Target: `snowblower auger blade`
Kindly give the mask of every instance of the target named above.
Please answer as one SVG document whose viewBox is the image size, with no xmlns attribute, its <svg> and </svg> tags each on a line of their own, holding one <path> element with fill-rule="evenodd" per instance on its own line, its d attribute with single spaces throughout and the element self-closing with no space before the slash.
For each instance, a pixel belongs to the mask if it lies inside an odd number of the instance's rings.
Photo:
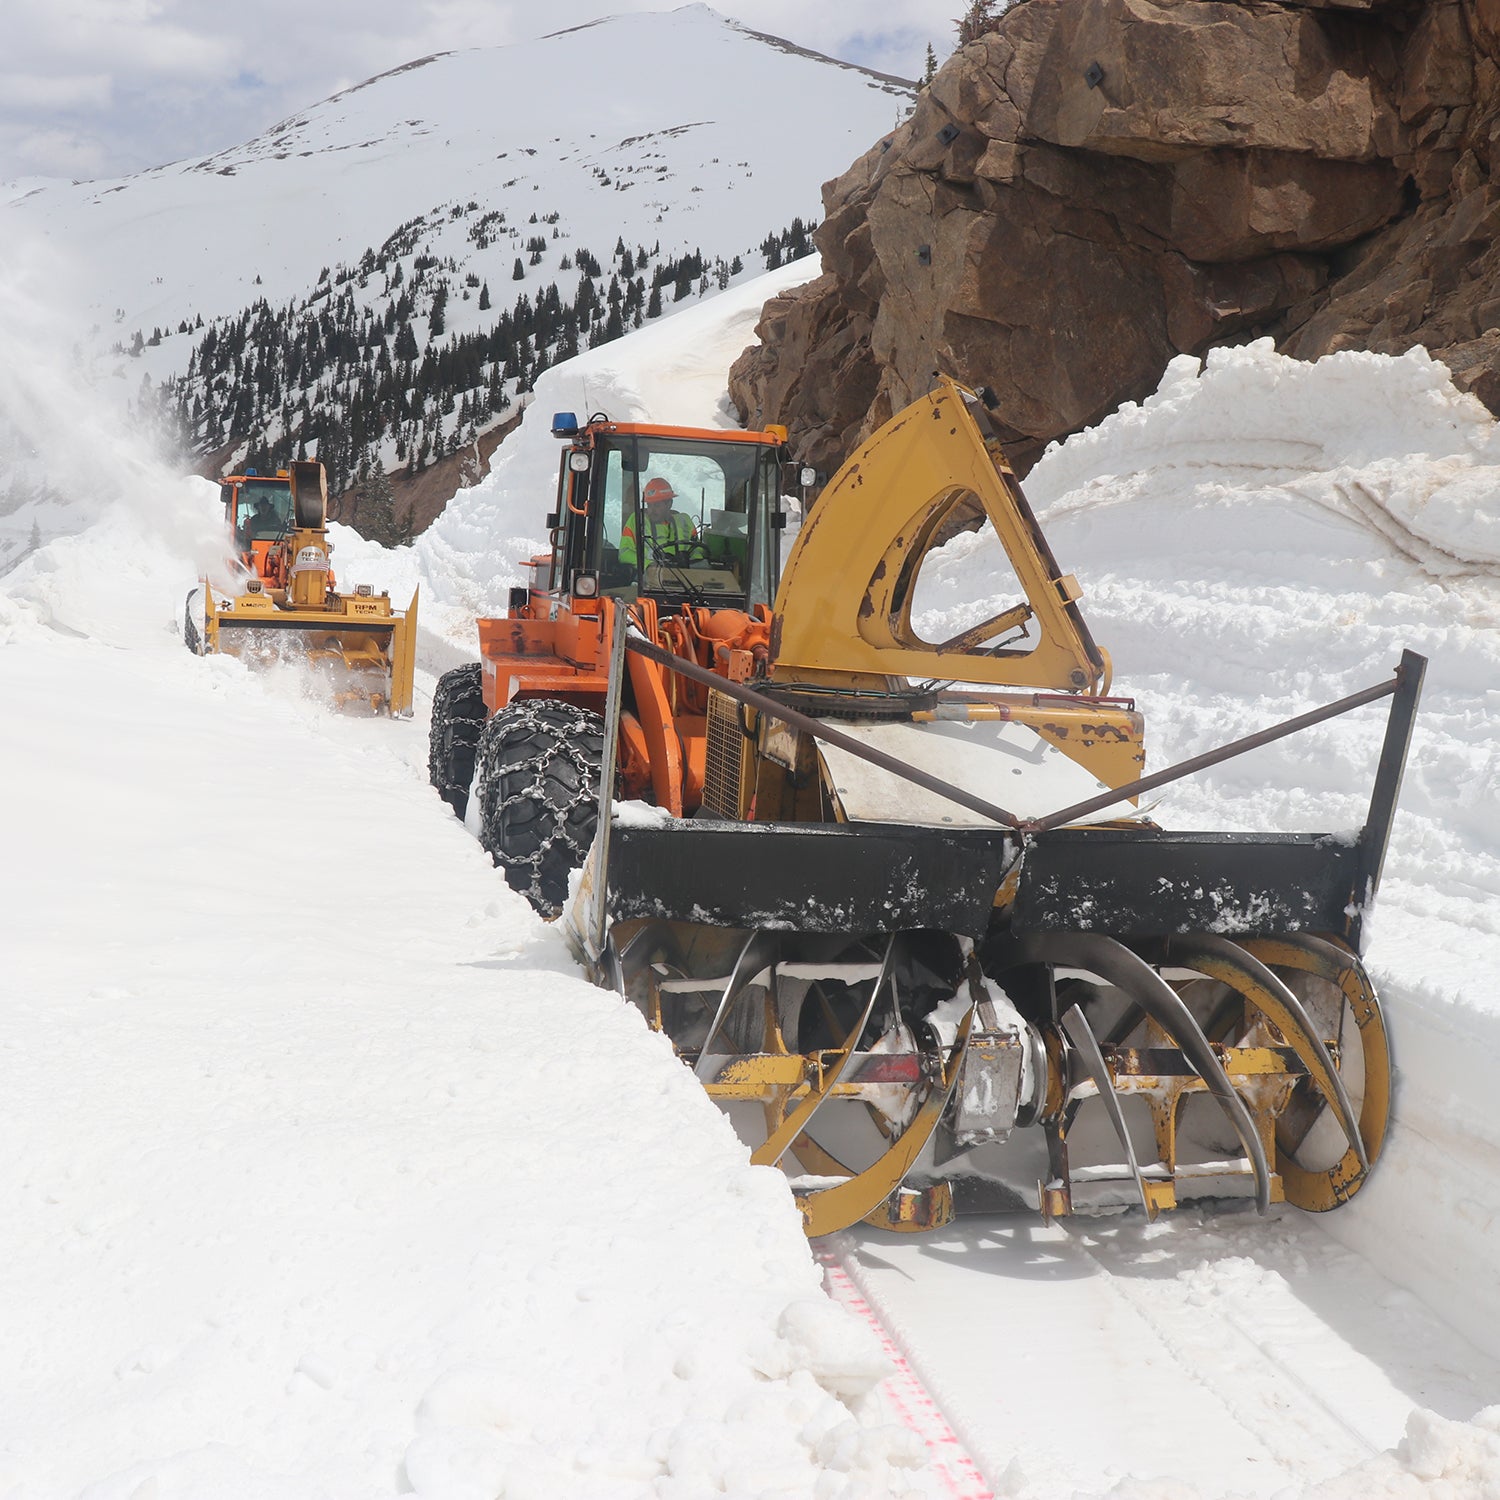
<svg viewBox="0 0 1500 1500">
<path fill-rule="evenodd" d="M 1154 1221 L 1162 1205 L 1154 1183 L 1148 1183 L 1141 1169 L 1129 1130 L 1109 1076 L 1108 1066 L 1098 1042 L 1081 1008 L 1074 1004 L 1061 1018 L 1060 1024 L 1081 1057 L 1118 1138 L 1148 1221 Z"/>
<path fill-rule="evenodd" d="M 717 1060 L 714 1048 L 726 1020 L 743 991 L 764 972 L 771 970 L 771 989 L 774 996 L 774 964 L 781 948 L 777 933 L 756 929 L 746 941 L 737 958 L 705 1037 L 694 1073 L 702 1081 L 712 1077 Z"/>
<path fill-rule="evenodd" d="M 820 1076 L 808 1085 L 805 1094 L 784 1096 L 777 1102 L 788 1107 L 783 1118 L 771 1128 L 765 1141 L 751 1153 L 752 1165 L 778 1165 L 793 1140 L 801 1136 L 816 1112 L 830 1096 L 844 1076 L 872 1014 L 891 983 L 892 961 L 896 954 L 899 935 L 891 935 L 880 968 L 859 1015 L 848 1028 L 839 1046 L 830 1054 L 824 1053 L 821 1058 Z"/>
<path fill-rule="evenodd" d="M 727 1108 L 754 1106 L 759 1122 L 736 1116 L 757 1164 L 796 1163 L 792 1184 L 809 1235 L 828 1234 L 864 1218 L 897 1230 L 932 1228 L 952 1217 L 951 1190 L 942 1182 L 907 1191 L 901 1185 L 931 1141 L 961 1074 L 973 1006 L 949 1044 L 924 1031 L 920 1036 L 903 1019 L 900 999 L 934 941 L 959 952 L 950 938 L 904 932 L 866 935 L 730 931 L 688 922 L 617 923 L 610 936 L 622 993 L 639 1005 L 653 1029 L 666 1031 L 712 1097 Z M 690 1039 L 705 1039 L 695 1059 Z"/>
<path fill-rule="evenodd" d="M 811 1237 L 832 1233 L 859 1220 L 873 1219 L 885 1228 L 902 1228 L 909 1222 L 896 1207 L 889 1216 L 874 1219 L 882 1207 L 897 1195 L 904 1180 L 933 1135 L 956 1086 L 973 1019 L 972 1009 L 966 1016 L 954 1046 L 937 1076 L 931 1079 L 916 1114 L 889 1149 L 870 1166 L 831 1186 L 793 1186 L 803 1215 L 805 1232 Z M 949 1205 L 943 1214 L 928 1213 L 916 1227 L 936 1227 L 951 1214 L 951 1194 L 945 1189 L 939 1200 Z"/>
<path fill-rule="evenodd" d="M 1350 1098 L 1338 1068 L 1306 1007 L 1280 976 L 1240 945 L 1214 934 L 1194 934 L 1169 942 L 1168 950 L 1171 960 L 1228 984 L 1271 1022 L 1297 1054 L 1309 1076 L 1335 1116 L 1364 1173 L 1370 1169 L 1369 1157 Z"/>
<path fill-rule="evenodd" d="M 1115 939 L 1095 933 L 1035 934 L 1019 940 L 1015 949 L 1020 963 L 1043 963 L 1057 969 L 1079 970 L 1097 976 L 1123 993 L 1183 1055 L 1202 1083 L 1218 1102 L 1238 1141 L 1253 1173 L 1257 1212 L 1267 1213 L 1274 1192 L 1265 1139 L 1192 1010 L 1156 969 Z M 1167 1086 L 1165 1099 L 1153 1102 L 1155 1107 L 1176 1111 L 1175 1086 Z M 1111 1067 L 1111 1080 L 1118 1091 L 1118 1064 Z M 1174 1151 L 1163 1164 L 1175 1175 Z"/>
<path fill-rule="evenodd" d="M 1299 1084 L 1276 1127 L 1277 1163 L 1287 1201 L 1307 1211 L 1325 1212 L 1347 1201 L 1360 1188 L 1379 1157 L 1389 1121 L 1391 1098 L 1391 1056 L 1384 1019 L 1377 997 L 1360 960 L 1343 944 L 1304 933 L 1286 937 L 1243 940 L 1244 949 L 1299 991 L 1331 1053 L 1336 1051 L 1340 1077 L 1352 1110 L 1358 1109 L 1357 1129 L 1364 1151 L 1349 1145 L 1329 1096 L 1313 1084 Z"/>
</svg>

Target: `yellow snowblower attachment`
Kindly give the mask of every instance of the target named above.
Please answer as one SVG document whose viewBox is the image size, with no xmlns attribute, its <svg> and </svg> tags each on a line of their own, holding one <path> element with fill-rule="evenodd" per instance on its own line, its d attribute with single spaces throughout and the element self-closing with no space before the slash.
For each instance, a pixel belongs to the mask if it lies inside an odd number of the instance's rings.
<svg viewBox="0 0 1500 1500">
<path fill-rule="evenodd" d="M 330 561 L 332 545 L 328 540 L 326 472 L 318 461 L 297 461 L 274 476 L 236 475 L 223 481 L 226 517 L 235 538 L 238 585 L 234 592 L 217 592 L 206 579 L 188 595 L 183 635 L 189 647 L 200 654 L 223 652 L 260 664 L 276 662 L 305 663 L 323 680 L 339 709 L 409 716 L 412 709 L 418 593 L 403 612 L 393 608 L 388 594 L 361 583 L 350 593 L 339 593 Z"/>
<path fill-rule="evenodd" d="M 1150 1218 L 1187 1202 L 1238 1197 L 1321 1212 L 1345 1202 L 1366 1179 L 1384 1144 L 1392 1070 L 1382 1011 L 1359 957 L 1363 921 L 1378 884 L 1425 663 L 1408 651 L 1391 679 L 1182 765 L 1145 777 L 1142 716 L 1108 691 L 1109 664 L 1078 612 L 1079 584 L 1061 572 L 1006 463 L 978 395 L 946 380 L 871 437 L 817 499 L 780 580 L 764 668 L 735 675 L 621 622 L 616 660 L 649 661 L 704 695 L 707 741 L 703 817 L 614 818 L 606 778 L 594 848 L 566 924 L 591 973 L 636 1003 L 732 1115 L 759 1162 L 788 1170 L 810 1235 L 864 1220 L 897 1231 L 933 1228 L 960 1211 L 1030 1208 L 1048 1217 L 1137 1206 Z M 1141 796 L 1174 778 L 1387 696 L 1393 700 L 1365 826 L 1354 833 L 1169 832 L 1142 817 Z M 974 547 L 986 536 L 996 593 L 975 622 L 937 631 L 926 561 L 947 542 Z"/>
</svg>

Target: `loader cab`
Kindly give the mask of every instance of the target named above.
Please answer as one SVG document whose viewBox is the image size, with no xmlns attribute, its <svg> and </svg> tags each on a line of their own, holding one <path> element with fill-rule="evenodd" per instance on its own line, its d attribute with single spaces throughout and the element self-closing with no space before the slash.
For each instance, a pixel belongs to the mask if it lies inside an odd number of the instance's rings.
<svg viewBox="0 0 1500 1500">
<path fill-rule="evenodd" d="M 293 528 L 293 498 L 289 476 L 283 475 L 261 477 L 253 473 L 232 476 L 223 482 L 221 491 L 226 517 L 233 531 L 236 549 L 242 556 L 254 554 L 258 572 L 262 570 L 265 554 L 275 542 Z"/>
<path fill-rule="evenodd" d="M 596 593 L 627 600 L 645 595 L 672 609 L 684 603 L 715 608 L 750 609 L 773 600 L 779 575 L 781 511 L 779 501 L 784 436 L 779 432 L 743 432 L 649 427 L 595 420 L 580 429 L 563 414 L 554 419 L 554 433 L 571 439 L 561 458 L 552 572 L 553 586 L 581 594 Z M 647 497 L 668 489 L 672 499 L 647 510 Z"/>
</svg>

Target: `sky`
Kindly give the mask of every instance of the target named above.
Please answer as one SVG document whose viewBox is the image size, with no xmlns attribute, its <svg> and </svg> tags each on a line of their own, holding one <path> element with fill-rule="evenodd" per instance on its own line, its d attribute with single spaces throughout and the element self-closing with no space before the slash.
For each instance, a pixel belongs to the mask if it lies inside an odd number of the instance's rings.
<svg viewBox="0 0 1500 1500">
<path fill-rule="evenodd" d="M 291 0 L 247 0 L 229 7 L 218 0 L 0 0 L 0 183 L 39 176 L 91 179 L 119 176 L 235 145 L 310 104 L 379 73 L 435 52 L 514 43 L 612 14 L 674 8 L 648 0 L 553 0 L 545 7 L 519 0 L 326 0 L 312 6 Z M 811 7 L 797 0 L 730 0 L 714 8 L 749 26 L 834 57 L 906 78 L 920 77 L 929 44 L 941 60 L 952 51 L 958 0 L 837 0 Z M 670 88 L 670 78 L 622 79 L 622 87 Z"/>
<path fill-rule="evenodd" d="M 340 578 L 422 596 L 418 714 L 407 722 L 331 715 L 299 675 L 186 653 L 175 616 L 217 518 L 213 487 L 166 471 L 15 323 L 2 287 L 0 397 L 51 464 L 89 461 L 97 477 L 64 515 L 36 510 L 43 543 L 0 575 L 0 783 L 9 788 L 0 890 L 5 1026 L 0 1042 L 0 1494 L 8 1500 L 343 1500 L 600 1500 L 934 1498 L 953 1500 L 1448 1500 L 1500 1493 L 1500 1293 L 1493 1275 L 1500 1166 L 1493 1074 L 1500 1043 L 1500 844 L 1494 716 L 1500 667 L 1500 426 L 1418 349 L 1398 359 L 1350 351 L 1301 365 L 1263 343 L 1170 364 L 1157 392 L 1044 456 L 1026 486 L 1055 555 L 1084 588 L 1080 608 L 1146 717 L 1153 769 L 1387 677 L 1403 646 L 1431 661 L 1368 953 L 1400 1065 L 1394 1125 L 1371 1183 L 1338 1212 L 1085 1218 L 979 1217 L 923 1237 L 858 1228 L 809 1247 L 784 1178 L 751 1163 L 729 1123 L 631 1006 L 592 986 L 427 784 L 425 713 L 443 648 L 472 657 L 475 610 L 501 606 L 538 534 L 558 459 L 549 413 L 600 405 L 625 422 L 668 409 L 702 425 L 729 425 L 723 375 L 768 297 L 817 269 L 801 261 L 552 368 L 491 469 L 413 547 L 390 553 L 338 527 Z M 1362 815 L 1384 719 L 1376 705 L 1183 782 L 1154 814 L 1171 827 L 1352 828 Z M 997 542 L 965 533 L 935 558 L 923 635 L 943 639 L 995 604 Z M 902 1381 L 852 1314 L 864 1299 L 908 1358 Z M 938 1460 L 962 1446 L 973 1466 L 955 1477 Z"/>
</svg>

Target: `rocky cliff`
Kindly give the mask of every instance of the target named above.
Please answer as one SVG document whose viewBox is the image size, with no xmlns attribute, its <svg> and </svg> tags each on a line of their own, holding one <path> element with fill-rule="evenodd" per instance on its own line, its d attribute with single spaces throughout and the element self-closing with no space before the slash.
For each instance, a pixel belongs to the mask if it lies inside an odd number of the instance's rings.
<svg viewBox="0 0 1500 1500">
<path fill-rule="evenodd" d="M 991 388 L 1014 459 L 1023 470 L 1045 444 L 1149 393 L 1172 356 L 1269 335 L 1283 352 L 1307 359 L 1348 347 L 1394 352 L 1422 343 L 1492 410 L 1500 411 L 1500 192 L 1492 183 L 1492 159 L 1500 157 L 1500 0 L 1020 0 L 992 33 L 957 52 L 922 94 L 908 120 L 824 189 L 825 219 L 816 236 L 826 274 L 806 288 L 767 304 L 759 330 L 763 343 L 736 362 L 730 388 L 746 421 L 786 421 L 802 459 L 831 469 L 859 439 L 944 372 Z"/>
</svg>

